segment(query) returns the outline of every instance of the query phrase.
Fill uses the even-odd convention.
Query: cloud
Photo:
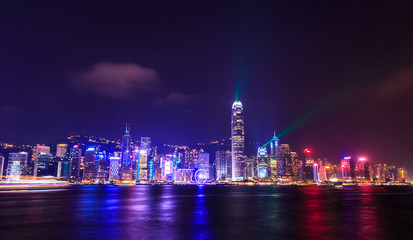
[[[376,93],[379,95],[387,95],[387,96],[391,95],[400,94],[413,87],[413,67],[411,66],[407,68],[400,69],[387,77],[385,79],[384,83],[381,85],[376,89]]]
[[[75,88],[81,91],[89,90],[101,95],[110,97],[123,99],[131,97],[136,91],[151,92],[156,90],[158,83],[158,77],[156,72],[152,69],[143,67],[133,63],[125,63],[101,62],[100,63],[96,63],[88,70],[79,72],[73,77],[72,81],[75,86]]]
[[[155,102],[155,104],[160,105],[186,105],[191,103],[199,99],[200,97],[200,95],[196,94],[188,94],[176,92],[172,92],[168,94],[163,98],[158,98]]]

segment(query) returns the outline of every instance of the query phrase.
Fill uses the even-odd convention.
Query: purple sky
[[[292,144],[293,150],[301,152],[305,146],[313,147],[315,154],[335,161],[344,155],[364,155],[376,162],[393,162],[413,167],[411,140],[413,136],[413,26],[412,3],[407,1],[275,1],[206,1],[124,1],[120,2],[92,1],[1,1],[0,6],[0,141],[15,143],[52,143],[63,137],[81,132],[116,139],[120,138],[126,121],[130,121],[132,137],[149,136],[156,142],[187,144],[230,137],[230,108],[234,98],[237,81],[242,90],[241,99],[245,108],[246,135],[251,139],[264,142],[271,137],[273,131],[281,132],[286,129],[291,129],[280,141]]]

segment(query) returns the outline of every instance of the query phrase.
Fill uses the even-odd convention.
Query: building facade
[[[245,143],[244,120],[243,107],[241,101],[235,101],[232,106],[231,123],[231,141],[232,163],[232,181],[240,181],[244,179],[245,175]]]

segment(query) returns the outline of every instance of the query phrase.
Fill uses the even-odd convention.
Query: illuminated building
[[[231,141],[232,163],[232,181],[238,181],[243,180],[244,174],[244,151],[244,126],[243,107],[241,101],[235,101],[232,106],[231,125]]]
[[[281,144],[281,145],[279,149],[279,156],[277,159],[277,175],[278,177],[282,177],[291,176],[292,174],[291,158],[289,145],[287,144]]]
[[[68,145],[66,144],[58,144],[56,148],[56,156],[62,158],[64,157],[67,151],[67,149]]]
[[[21,152],[17,153],[9,153],[9,162],[16,162],[16,161],[20,162],[20,172],[22,176],[27,176],[28,164],[28,153],[26,152]]]
[[[269,176],[276,177],[277,175],[277,158],[279,158],[279,151],[280,153],[279,146],[279,138],[277,137],[275,131],[274,134],[271,140],[270,141],[270,152],[269,171]]]
[[[150,138],[148,137],[141,137],[141,147],[139,151],[139,161],[138,159],[139,168],[138,166],[139,172],[137,180],[138,181],[145,181],[149,180],[148,175],[148,156],[150,156]]]
[[[36,176],[40,176],[38,177],[45,176],[51,176],[50,172],[52,171],[52,167],[54,163],[53,160],[53,155],[49,153],[39,153],[41,154],[37,155]]]
[[[257,169],[258,177],[260,178],[264,178],[268,177],[268,158],[267,151],[266,147],[259,147],[257,151],[257,159],[258,157]]]
[[[199,169],[201,169],[205,170],[206,174],[206,178],[208,179],[210,178],[209,159],[209,153],[201,152],[199,154]]]
[[[149,181],[152,181],[150,182],[154,181],[154,159],[152,158],[150,158],[148,166],[149,170],[148,168],[148,175]]]
[[[172,168],[173,179],[175,182],[176,177],[177,163],[177,157],[176,153],[173,153],[172,158],[172,165],[173,163]]]
[[[96,157],[96,153],[95,148],[88,148],[86,151],[85,155],[84,170],[84,180],[90,181],[94,181],[96,177],[96,167],[95,163]]]
[[[195,149],[186,149],[184,153],[184,168],[190,169],[194,169],[198,168],[198,164],[199,152]]]
[[[120,171],[121,159],[118,157],[111,157],[109,158],[110,162],[109,177],[110,182],[111,181],[115,181],[120,180]]]
[[[317,163],[314,163],[313,166],[313,170],[314,182],[318,182],[319,180],[319,170],[318,166],[319,167]]]
[[[193,177],[194,171],[193,169],[177,169],[176,174],[176,181],[180,182],[184,182],[188,183],[193,181]]]
[[[9,159],[7,170],[6,180],[9,181],[18,181],[20,180],[21,172],[21,162],[19,161],[10,161]]]
[[[225,151],[216,151],[215,154],[216,172],[216,181],[221,181],[226,180],[227,174],[227,164],[225,155]]]
[[[349,157],[351,158],[349,159],[350,169],[350,177],[353,179],[355,179],[355,168],[356,166],[354,158]]]
[[[349,161],[350,157],[344,157],[341,161],[341,175],[343,179],[350,178],[350,163]]]
[[[255,160],[254,158],[248,158],[245,162],[245,169],[246,169],[245,173],[245,177],[246,179],[250,179],[255,177],[255,168],[254,164]]]
[[[38,158],[39,154],[49,154],[50,152],[50,147],[42,145],[37,144],[36,149],[35,147],[33,159],[34,159],[34,168],[33,172],[34,176],[37,176],[38,170],[37,172],[38,162]]]
[[[0,156],[0,181],[2,180],[3,176],[4,166],[4,162],[5,158],[2,156]]]
[[[69,157],[70,163],[71,161],[71,172],[70,174],[72,179],[77,179],[81,177],[80,172],[80,167],[82,150],[81,149],[78,145],[74,145],[70,150]]]
[[[304,159],[302,172],[303,170],[302,179],[304,181],[312,181],[314,178],[314,171],[313,167],[314,161],[313,161],[311,156],[312,152],[311,149],[306,148],[304,151]]]
[[[122,168],[130,168],[132,167],[131,154],[132,154],[131,149],[131,143],[130,128],[130,124],[128,123],[126,123],[126,128],[125,133],[122,138],[122,155],[121,162]]]
[[[149,137],[141,137],[141,149],[149,150],[150,148],[151,141]]]
[[[319,180],[320,182],[324,182],[328,180],[327,177],[326,166],[324,166],[320,164],[319,169],[319,173],[318,171],[319,176]]]
[[[292,180],[296,181],[299,180],[299,167],[298,154],[296,152],[292,152],[290,153],[291,161],[291,173],[293,177]]]
[[[356,176],[360,178],[369,179],[370,179],[370,168],[367,159],[364,157],[359,157],[356,164]]]
[[[346,156],[348,157],[344,157],[341,161],[342,177],[342,178],[346,179],[347,178],[355,179],[355,175],[356,165],[354,159],[349,156]]]
[[[227,180],[231,180],[232,178],[232,155],[231,151],[227,150],[226,152],[225,150],[225,156],[227,167],[227,173],[226,178]]]
[[[161,164],[162,176],[162,180],[166,182],[173,182],[174,178],[173,173],[173,156],[172,154],[168,154],[162,157],[161,158]]]

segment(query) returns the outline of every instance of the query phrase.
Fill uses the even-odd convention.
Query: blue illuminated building
[[[268,177],[268,156],[266,147],[259,147],[257,151],[257,159],[258,157],[257,163],[258,161],[257,167],[258,177],[260,178],[264,178]]]
[[[131,144],[130,127],[130,123],[126,123],[126,126],[125,133],[122,138],[122,155],[121,162],[122,168],[125,167],[132,167],[131,152]]]

